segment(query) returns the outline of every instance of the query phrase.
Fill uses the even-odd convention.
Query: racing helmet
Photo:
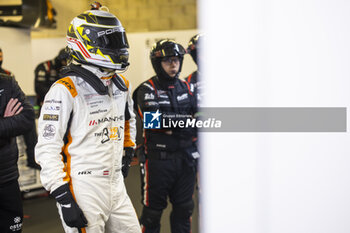
[[[196,34],[198,35],[193,36],[190,40],[188,44],[187,53],[189,53],[196,64],[198,65],[197,57],[198,53],[198,50],[196,49],[200,49],[200,43],[202,35],[200,34]]]
[[[171,78],[164,70],[161,65],[161,62],[162,58],[167,57],[172,57],[174,56],[179,57],[180,61],[180,65],[179,70],[175,77],[176,79],[181,71],[181,70],[183,62],[183,58],[186,52],[182,45],[179,44],[172,40],[168,39],[164,39],[155,43],[152,48],[150,53],[150,57],[152,65],[156,73],[159,77],[164,77],[168,79],[172,79]]]
[[[129,64],[128,61],[129,56],[128,49],[129,47],[125,31],[121,23],[115,15],[103,10],[94,9],[85,12],[79,15],[72,20],[67,32],[67,42],[73,59],[80,63],[92,65],[103,68],[107,68],[122,71],[124,71]]]
[[[57,56],[54,58],[56,65],[61,66],[61,62],[63,61],[67,61],[69,57],[69,55],[68,50],[67,52],[65,48],[62,48],[59,52]]]

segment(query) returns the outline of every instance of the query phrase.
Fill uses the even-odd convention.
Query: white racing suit
[[[117,76],[129,89],[122,91],[108,78],[103,78],[103,73],[95,67],[83,66],[97,76],[108,89],[108,94],[102,95],[97,93],[95,89],[81,77],[77,76],[64,77],[53,84],[46,96],[42,107],[38,125],[38,143],[36,147],[36,160],[42,168],[40,175],[43,186],[51,192],[65,183],[69,183],[72,194],[88,221],[88,227],[80,229],[67,227],[63,220],[60,207],[58,206],[64,228],[66,233],[86,232],[91,233],[115,232],[122,233],[141,233],[138,220],[132,204],[127,194],[121,170],[123,151],[123,147],[133,147],[136,133],[135,116],[132,110],[133,104],[131,97],[131,88],[128,81],[120,75]]]

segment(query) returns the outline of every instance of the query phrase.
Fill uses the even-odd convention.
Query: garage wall
[[[30,29],[18,29],[12,28],[0,27],[0,46],[3,51],[3,63],[2,67],[13,72],[23,91],[28,94],[33,94],[34,77],[32,63],[32,53],[31,46]]]
[[[103,6],[107,6],[110,12],[116,15],[121,21],[127,32],[167,31],[172,30],[185,30],[197,28],[197,0],[101,0],[100,2]],[[57,19],[57,29],[54,30],[50,29],[35,31],[32,32],[32,37],[38,38],[47,37],[57,37],[64,36],[68,26],[73,18],[83,12],[90,8],[90,4],[95,1],[85,0],[75,0],[70,2],[58,0],[51,0],[53,6],[57,12],[56,21]]]
[[[4,55],[4,60],[3,67],[13,72],[26,95],[34,95],[34,69],[40,62],[54,58],[60,49],[66,46],[66,42],[65,37],[51,38],[37,38],[31,39],[29,30],[6,28],[0,27],[0,33],[7,36],[1,37],[0,42]],[[152,66],[149,57],[150,49],[154,42],[163,38],[168,38],[176,40],[186,48],[187,44],[191,37],[198,32],[195,30],[185,30],[181,31],[166,31],[158,32],[128,33],[128,39],[130,46],[130,68],[124,73],[134,87],[154,74]],[[190,55],[186,55],[185,58],[181,77],[187,76],[197,68]]]
[[[108,7],[110,12],[116,15],[121,21],[126,30],[130,46],[130,61],[131,65],[125,74],[134,86],[152,75],[153,71],[149,59],[149,50],[152,45],[157,39],[166,38],[174,39],[186,47],[189,40],[193,35],[197,33],[197,0],[119,0],[115,1],[109,0],[101,0],[101,4]],[[12,71],[15,75],[25,93],[29,95],[34,95],[34,68],[41,62],[55,57],[60,49],[66,46],[65,37],[67,28],[73,18],[88,9],[93,1],[83,0],[76,0],[70,4],[64,1],[55,0],[51,0],[53,6],[57,12],[56,18],[57,22],[57,29],[36,29],[28,30],[24,29],[0,27],[1,38],[0,39],[0,47],[2,47],[4,52],[4,60],[3,67]],[[184,62],[182,75],[187,75],[197,68],[190,57],[186,56]],[[17,4],[21,4],[21,0],[12,0],[5,3],[0,3],[0,5]]]

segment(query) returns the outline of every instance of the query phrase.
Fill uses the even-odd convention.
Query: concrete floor
[[[56,205],[54,199],[49,197],[40,197],[32,199],[23,201],[25,219],[24,217],[23,233],[64,233],[57,211]],[[132,167],[131,168],[129,174],[125,182],[130,197],[133,203],[137,213],[139,217],[142,211],[140,181],[139,170],[139,166],[137,165]],[[163,213],[161,221],[161,233],[170,233],[169,217],[171,209],[171,205],[168,205],[168,207]],[[192,219],[192,233],[199,233],[198,224],[198,212],[197,191],[195,194],[195,201],[196,205],[194,211]]]

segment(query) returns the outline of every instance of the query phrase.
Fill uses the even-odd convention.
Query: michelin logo
[[[144,112],[144,121],[143,123],[144,129],[160,129],[161,127],[161,114],[158,109],[156,112]]]

